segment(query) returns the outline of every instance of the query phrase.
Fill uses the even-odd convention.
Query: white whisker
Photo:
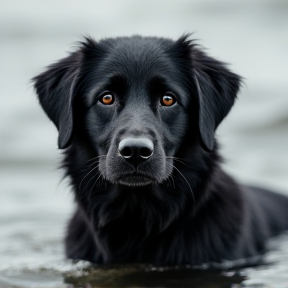
[[[98,181],[101,176],[101,172],[92,186],[89,192],[89,199],[91,194],[91,193],[94,187]]]
[[[107,155],[101,155],[94,157],[86,161],[83,165],[85,165],[94,160],[97,160],[102,157],[107,157]]]
[[[183,163],[184,160],[183,159],[171,156],[165,156],[166,159],[172,159],[186,166],[187,168],[188,166],[184,161]]]
[[[86,179],[84,178],[88,178],[86,177],[93,172],[93,171],[99,167],[99,163],[97,166],[92,169],[84,176],[79,185],[79,189],[81,192],[81,188],[83,181]],[[88,184],[86,184],[85,189],[87,185]]]
[[[167,162],[166,164],[170,164],[183,178],[187,184],[191,192],[192,198],[193,198],[193,202],[195,203],[195,199],[193,191],[187,179],[186,178],[180,171],[176,166],[171,163]]]

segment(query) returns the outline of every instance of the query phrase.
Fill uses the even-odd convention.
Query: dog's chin
[[[127,186],[134,187],[146,186],[151,184],[155,182],[156,181],[148,177],[141,175],[135,175],[131,174],[133,175],[128,175],[124,176],[119,179],[118,180],[119,184]]]

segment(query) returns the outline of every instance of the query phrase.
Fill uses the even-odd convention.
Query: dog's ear
[[[199,128],[202,141],[206,149],[212,150],[214,146],[214,132],[223,119],[226,117],[233,105],[241,84],[241,77],[233,73],[227,68],[225,64],[208,56],[192,44],[190,52],[190,57],[192,57],[193,72],[199,99]]]
[[[69,54],[71,55],[48,67],[47,71],[46,71],[32,79],[41,105],[48,116],[55,124],[59,132],[58,145],[60,149],[66,148],[70,144],[73,128],[73,111],[72,107],[74,98],[76,93],[75,90],[81,64],[81,52],[80,51]]]

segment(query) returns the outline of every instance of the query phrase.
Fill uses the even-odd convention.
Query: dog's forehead
[[[173,45],[173,41],[159,38],[149,38],[133,36],[135,37],[117,38],[99,44],[105,44],[106,56],[100,66],[106,72],[115,73],[115,70],[128,77],[137,76],[142,78],[143,80],[151,75],[164,74],[169,75],[175,68],[173,61],[168,53],[169,48]]]

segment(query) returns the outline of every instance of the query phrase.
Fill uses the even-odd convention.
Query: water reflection
[[[217,288],[232,288],[241,287],[237,285],[241,283],[247,278],[236,271],[227,271],[223,272],[215,270],[205,270],[207,271],[196,269],[168,269],[140,267],[141,268],[129,267],[123,267],[119,268],[110,268],[108,269],[98,268],[88,271],[80,276],[76,276],[67,274],[65,277],[65,283],[70,284],[69,288],[83,287],[87,288],[106,287],[181,287],[194,287]]]

